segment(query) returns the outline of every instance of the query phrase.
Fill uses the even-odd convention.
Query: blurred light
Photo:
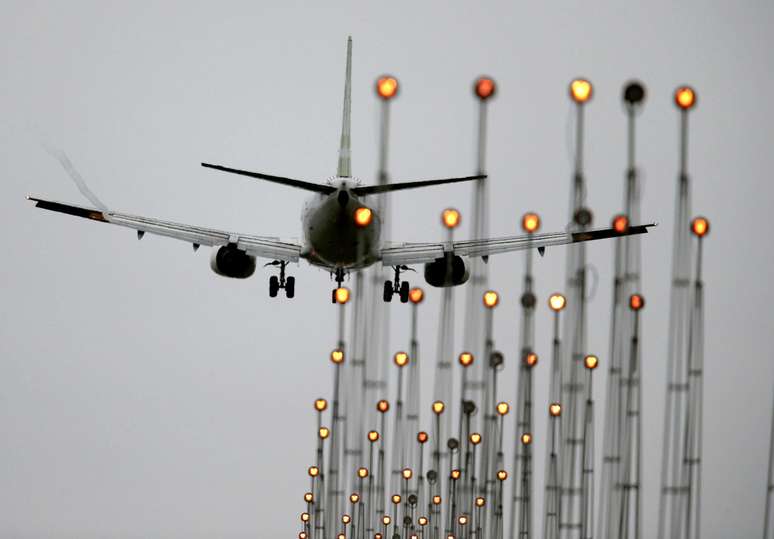
[[[412,303],[417,304],[421,303],[424,298],[424,293],[422,289],[418,287],[411,289],[409,293],[409,298]]]
[[[500,470],[497,472],[497,476],[498,480],[503,481],[507,479],[508,475],[506,471],[504,470]]]
[[[309,521],[310,517],[309,513],[305,512],[302,512],[300,516],[302,522],[307,522]]]
[[[413,475],[413,471],[409,468],[404,468],[401,473],[402,477],[406,480],[410,480]]]
[[[347,514],[343,514],[342,517],[342,523],[346,525],[350,523],[351,519],[350,515]]]
[[[532,441],[532,435],[529,433],[523,433],[520,438],[523,445],[529,445]]]
[[[594,370],[598,366],[599,360],[597,356],[593,355],[587,355],[584,359],[584,364],[586,368],[590,370]]]
[[[423,527],[427,525],[428,521],[427,517],[423,516],[420,516],[418,519],[418,524]]]
[[[421,444],[423,444],[427,442],[429,438],[428,434],[424,431],[420,431],[417,435],[417,441]]]
[[[328,403],[327,402],[324,398],[318,398],[317,400],[316,398],[314,405],[315,409],[319,412],[325,411],[327,408]]]
[[[619,214],[614,217],[612,222],[612,226],[616,233],[622,234],[628,231],[629,225],[629,221],[627,215]]]
[[[306,492],[304,495],[304,501],[308,503],[312,503],[314,500],[313,494],[310,492]]]
[[[434,495],[432,499],[433,504],[438,505],[440,505],[442,501],[442,499],[440,495]]]
[[[549,407],[549,412],[551,416],[556,417],[560,416],[561,414],[561,405],[558,403],[551,403]]]
[[[350,495],[350,499],[351,503],[356,504],[360,499],[360,498],[359,494],[355,493],[353,493]]]
[[[524,360],[526,365],[531,368],[537,365],[539,358],[537,354],[533,352],[531,352],[526,355]]]
[[[368,469],[364,467],[360,467],[357,471],[357,476],[362,479],[368,477],[369,473]]]
[[[407,353],[401,351],[396,353],[395,354],[393,359],[395,364],[399,367],[404,367],[409,361],[409,357]]]
[[[341,304],[345,304],[349,301],[350,295],[350,290],[345,287],[338,287],[335,292],[335,298],[337,303]]]
[[[588,80],[579,78],[574,80],[570,84],[570,96],[577,104],[582,104],[591,99],[593,91],[592,85]]]
[[[629,305],[632,310],[637,311],[641,310],[645,305],[645,301],[643,296],[639,294],[632,294],[629,299]]]
[[[391,498],[392,503],[396,505],[400,504],[401,500],[401,496],[397,494],[393,494]]]
[[[325,439],[329,436],[330,432],[328,428],[326,427],[320,427],[319,430],[319,436],[321,439]]]
[[[505,402],[499,402],[496,407],[497,411],[498,414],[502,416],[506,415],[509,411],[509,404]]]
[[[468,517],[465,515],[460,515],[458,518],[458,520],[459,524],[463,526],[467,524],[468,522]]]
[[[694,89],[688,86],[683,86],[676,89],[674,96],[675,103],[680,108],[687,111],[694,107],[696,102],[696,95]]]
[[[376,89],[378,96],[385,100],[389,100],[396,96],[398,92],[399,86],[397,79],[395,77],[388,75],[384,75],[377,80],[376,85]]]
[[[461,475],[461,471],[459,469],[455,469],[451,471],[450,475],[451,479],[456,480],[458,480],[459,479]]]
[[[708,234],[710,229],[710,223],[706,218],[702,217],[697,217],[692,220],[691,229],[693,234],[700,238]]]
[[[478,507],[483,507],[485,504],[485,499],[486,498],[478,496],[480,497],[476,497],[475,501],[475,505]]]
[[[478,445],[481,441],[482,439],[481,434],[477,433],[471,433],[469,437],[470,442],[474,445]]]
[[[385,515],[382,517],[382,521],[385,526],[389,526],[391,522],[391,518],[389,515]]]
[[[549,301],[549,305],[552,310],[556,312],[563,310],[566,305],[566,299],[561,293],[555,293],[550,296]]]
[[[488,308],[493,308],[498,305],[499,301],[499,297],[497,292],[491,290],[487,291],[483,295],[483,301],[484,305]]]
[[[378,441],[380,437],[379,433],[376,430],[372,430],[368,432],[367,436],[369,441],[373,443],[374,442]]]
[[[468,367],[470,365],[474,362],[474,357],[472,353],[468,352],[463,352],[459,355],[458,359],[459,363],[464,367]]]
[[[309,476],[314,477],[318,476],[319,474],[319,468],[316,466],[311,466],[308,468],[308,472]]]
[[[459,225],[461,220],[461,216],[459,211],[453,208],[448,208],[442,211],[442,222],[445,227],[449,229],[454,229]]]
[[[361,227],[365,227],[369,225],[372,221],[373,214],[371,209],[366,207],[360,207],[355,210],[354,215],[354,219],[357,226]]]
[[[530,212],[525,214],[522,218],[522,228],[525,232],[532,233],[536,232],[540,227],[541,222],[538,214]]]
[[[382,413],[386,413],[389,409],[389,405],[388,401],[383,399],[383,400],[378,401],[377,406],[377,410]]]
[[[490,98],[495,94],[496,90],[496,85],[493,79],[486,77],[482,76],[477,79],[475,83],[474,90],[478,98],[482,100],[486,100]]]
[[[433,412],[437,415],[439,415],[444,412],[445,405],[442,401],[436,401],[432,403],[432,408]]]

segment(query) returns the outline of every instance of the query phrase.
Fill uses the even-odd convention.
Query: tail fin
[[[351,127],[351,67],[352,39],[349,35],[347,45],[347,49],[346,72],[344,98],[342,128],[337,173],[337,177],[351,177],[350,135]]]

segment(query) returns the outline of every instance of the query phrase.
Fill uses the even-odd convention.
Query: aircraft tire
[[[403,281],[401,284],[400,290],[399,295],[400,293],[400,299],[401,303],[407,303],[409,299],[409,289],[410,285],[407,281]]]
[[[293,298],[295,294],[295,277],[289,276],[286,280],[285,288],[286,298]]]
[[[273,298],[277,296],[279,288],[279,280],[277,276],[271,276],[269,280],[269,296]]]
[[[391,302],[394,291],[393,290],[392,282],[390,281],[385,281],[384,285],[383,298],[385,302]]]

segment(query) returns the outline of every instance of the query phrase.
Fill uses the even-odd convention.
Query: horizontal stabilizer
[[[264,180],[271,182],[282,184],[306,190],[325,194],[329,194],[337,190],[336,188],[329,185],[320,184],[289,178],[242,170],[216,165],[205,163],[200,163],[204,167]]]
[[[472,176],[442,179],[424,180],[378,185],[356,187],[352,189],[353,193],[359,196],[384,193],[389,192],[407,189],[419,188],[436,185],[483,179],[487,177],[486,175],[476,175]]]

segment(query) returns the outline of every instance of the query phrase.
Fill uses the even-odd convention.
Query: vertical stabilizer
[[[351,65],[352,39],[350,35],[347,44],[347,51],[346,70],[343,112],[342,127],[337,174],[338,177],[351,177],[350,137],[351,123]]]

